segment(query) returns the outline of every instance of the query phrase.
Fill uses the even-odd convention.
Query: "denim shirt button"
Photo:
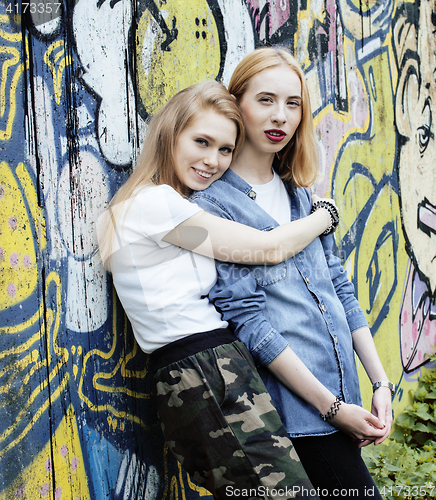
[[[256,197],[256,192],[254,190],[250,190],[248,194],[248,195],[251,199],[255,199]]]
[[[336,336],[334,337],[334,341],[337,345],[338,341],[338,340]]]
[[[305,279],[306,283],[309,284],[310,282],[309,277],[306,276]]]
[[[322,305],[321,303],[320,308],[323,313],[324,311],[325,313],[326,309],[323,303]]]

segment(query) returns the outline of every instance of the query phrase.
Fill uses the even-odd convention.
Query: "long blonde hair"
[[[99,220],[98,228],[99,250],[103,265],[110,270],[110,260],[115,232],[115,222],[121,208],[137,188],[150,184],[160,185],[166,184],[172,187],[182,195],[189,195],[189,188],[183,184],[176,174],[174,155],[174,150],[179,136],[183,130],[191,124],[202,111],[211,110],[226,117],[235,123],[237,130],[237,136],[233,155],[237,154],[244,140],[244,128],[241,115],[235,100],[221,83],[213,80],[207,80],[189,87],[179,92],[164,105],[158,113],[151,118],[142,150],[132,174],[111,200],[108,208]]]
[[[313,119],[312,115],[309,92],[304,73],[300,66],[293,56],[285,50],[274,48],[261,48],[255,50],[242,59],[233,72],[229,85],[229,91],[240,102],[252,78],[264,70],[276,66],[287,65],[297,74],[301,82],[302,94],[302,116],[301,121],[291,141],[277,155],[279,161],[278,172],[283,180],[292,181],[296,187],[308,187],[314,183],[318,172],[318,158]]]

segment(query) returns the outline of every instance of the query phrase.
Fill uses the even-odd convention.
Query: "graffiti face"
[[[401,194],[401,205],[404,228],[411,252],[421,273],[429,283],[432,292],[436,291],[436,185],[435,178],[436,170],[434,159],[436,152],[435,134],[436,98],[436,88],[434,74],[436,68],[434,27],[435,17],[432,2],[421,2],[419,28],[415,56],[407,60],[400,75],[397,97],[396,110],[398,131],[407,139],[400,152],[399,178]],[[428,33],[434,33],[429,38]]]
[[[209,110],[200,113],[193,123],[182,131],[177,140],[175,150],[175,167],[178,178],[185,185],[194,190],[204,190],[214,181],[221,177],[230,165],[237,135],[236,123],[226,117],[213,111]]]
[[[283,149],[292,138],[301,120],[301,83],[297,74],[288,67],[283,65],[264,70],[252,78],[240,102],[240,106],[246,131],[246,146],[259,154],[273,154]]]

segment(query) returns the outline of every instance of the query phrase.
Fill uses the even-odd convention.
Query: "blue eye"
[[[206,140],[201,138],[199,138],[194,141],[203,146],[207,146],[208,144]]]

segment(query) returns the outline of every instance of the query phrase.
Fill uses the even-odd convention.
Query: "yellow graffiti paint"
[[[376,57],[364,66],[369,84],[367,99],[368,104],[371,109],[371,122],[368,118],[362,130],[350,129],[344,140],[346,145],[340,158],[335,181],[335,190],[337,194],[341,212],[341,220],[336,235],[337,239],[341,240],[356,220],[356,214],[360,214],[364,210],[368,210],[367,204],[374,191],[373,183],[379,183],[386,174],[392,175],[394,162],[395,144],[395,134],[393,128],[388,125],[393,123],[393,114],[392,91],[385,92],[383,82],[390,83],[389,63],[386,52]],[[367,170],[367,174],[353,172],[356,165],[361,165]],[[351,134],[361,133],[362,140],[356,135],[355,139],[351,141]],[[377,84],[376,86],[373,74],[377,74]],[[342,146],[343,142],[338,145],[338,151]]]
[[[8,41],[13,42],[17,42],[21,41],[22,37],[21,32],[15,32],[7,31],[6,29],[0,28],[0,37]],[[9,15],[0,15],[0,24],[4,25],[10,28],[11,23],[11,19]],[[14,16],[14,21],[16,25],[21,25],[21,16]]]
[[[121,419],[120,428],[124,430],[124,425],[123,420],[132,421],[147,429],[151,428],[145,422],[140,415],[134,415],[125,411],[121,411],[110,404],[102,404],[96,405],[87,395],[87,387],[84,387],[85,375],[86,370],[95,370],[94,358],[113,359],[116,350],[119,334],[117,326],[118,310],[114,294],[112,321],[112,342],[109,351],[105,352],[100,349],[93,349],[87,352],[83,359],[83,363],[79,378],[78,393],[80,398],[88,407],[91,411],[100,412],[108,412],[109,415],[108,420],[112,426],[113,416]],[[126,368],[127,363],[132,359],[137,352],[138,347],[135,341],[132,351],[128,352],[125,343],[115,366],[110,372],[95,372],[93,379],[93,389],[100,392],[107,393],[122,393],[136,399],[150,399],[153,394],[145,392],[143,393],[135,392],[123,385],[121,386],[114,383],[117,374],[120,372],[123,378],[136,378],[143,379],[148,372],[148,363],[144,370],[138,371],[131,371]],[[123,337],[125,341],[127,337],[127,325],[124,321]]]
[[[187,479],[187,483],[191,490],[196,491],[199,495],[200,497],[207,496],[212,496],[212,495],[209,490],[194,483],[192,481],[189,474],[187,473],[186,472]],[[179,467],[181,470],[181,467],[179,463]]]
[[[0,494],[0,500],[7,500],[19,498],[35,499],[40,498],[51,500],[62,498],[67,498],[85,500],[90,500],[90,495],[87,483],[87,478],[75,414],[72,407],[70,406],[60,424],[44,448],[28,467],[22,470],[20,475],[15,479],[11,485]]]
[[[68,55],[65,57],[66,45],[63,40],[59,40],[51,44],[44,55],[44,61],[50,69],[52,74],[55,98],[56,103],[60,104],[62,92],[62,81],[65,68],[72,63],[72,57]]]
[[[40,209],[38,207],[36,191],[28,173],[23,164],[19,164],[14,174],[12,170],[6,162],[1,162],[0,167],[0,301],[0,310],[6,309],[23,301],[31,295],[35,289],[38,277],[36,244],[34,237],[34,230],[42,246],[45,246],[45,231]]]
[[[354,247],[345,266],[356,272],[352,279],[356,285],[356,294],[371,327],[377,320],[378,326],[374,339],[381,361],[390,380],[397,383],[402,377],[398,337],[398,320],[402,287],[397,284],[403,279],[407,260],[402,233],[398,197],[388,180],[394,175],[395,131],[391,125],[394,121],[390,68],[389,51],[383,51],[362,66],[363,73],[357,76],[369,85],[362,87],[367,90],[366,100],[370,114],[362,130],[350,129],[338,147],[338,152],[342,151],[334,181],[335,193],[341,216],[341,222],[336,234],[337,241],[341,241],[346,234]],[[358,362],[358,369],[364,406],[371,408],[372,387],[363,367]],[[394,400],[394,407],[399,403]]]
[[[163,451],[163,462],[164,490],[162,494],[161,500],[179,500],[179,487],[180,489],[180,496],[181,500],[186,500],[185,487],[185,479],[190,491],[194,491],[201,497],[210,496],[212,497],[211,493],[206,489],[192,482],[189,474],[182,468],[180,463],[177,461],[178,472],[170,477],[168,465],[169,456],[173,456],[169,453],[168,444],[164,442]]]
[[[362,2],[361,0],[347,0],[347,3],[354,6],[355,10],[357,10],[361,16],[372,9],[375,6],[381,2],[378,0],[366,0]]]
[[[357,270],[357,292],[361,306],[365,312],[370,326],[383,312],[382,308],[388,300],[389,306],[382,319],[382,323],[374,338],[378,353],[389,379],[396,382],[401,379],[402,373],[398,327],[399,307],[402,287],[396,286],[396,282],[401,280],[404,273],[407,257],[401,244],[402,240],[401,225],[397,196],[389,186],[385,186],[374,205],[362,236],[358,251],[359,259]],[[371,408],[372,386],[362,366],[360,366],[359,374],[363,399],[366,408]],[[371,295],[369,290],[372,284],[372,278],[380,275],[377,292],[372,294],[373,302],[369,300]],[[387,221],[393,221],[392,231],[386,234],[381,239]],[[400,250],[395,249],[395,241]]]
[[[27,384],[31,383],[32,379],[42,373],[41,381],[32,391],[11,424],[0,436],[0,458],[14,448],[23,438],[29,434],[36,423],[45,416],[50,405],[59,398],[66,389],[70,374],[61,372],[61,367],[67,363],[69,354],[67,349],[59,347],[58,338],[60,323],[61,293],[60,277],[52,271],[46,278],[46,296],[51,285],[56,286],[55,303],[55,309],[47,308],[43,316],[44,308],[39,308],[40,316],[33,316],[36,325],[31,325],[27,322],[23,323],[21,330],[17,327],[13,331],[19,339],[21,334],[26,339],[26,329],[33,326],[39,330],[21,345],[2,351],[0,357],[2,361],[1,376],[9,382],[0,387],[0,392],[11,393],[11,386],[17,385],[16,378],[20,376],[18,367],[25,366],[27,375],[19,380],[20,387],[17,397],[21,394]],[[41,353],[38,347],[45,336],[48,348],[46,358],[41,358]],[[42,402],[37,403],[39,396],[46,391],[49,384],[51,391]],[[0,328],[0,334],[11,334],[11,331],[6,328]],[[2,406],[12,403],[9,399],[0,401]],[[53,357],[52,352],[56,356],[52,365]],[[47,377],[47,366],[49,370]]]
[[[218,75],[221,57],[219,35],[214,17],[206,0],[193,0],[182,2],[175,0],[168,0],[160,6],[159,17],[148,10],[144,12],[138,25],[136,45],[137,67],[137,85],[142,102],[148,113],[154,113],[171,97],[180,90],[192,84],[208,78],[213,79]],[[165,33],[162,28],[163,22],[169,31]]]
[[[186,476],[186,480],[189,490],[195,491],[200,497],[209,496],[213,495],[205,488],[200,486],[193,483],[188,473],[182,469],[181,463],[177,462],[178,471],[178,475],[172,476],[170,483],[171,487],[170,494],[170,500],[186,500],[186,496],[184,476]]]
[[[12,129],[16,113],[18,85],[19,80],[24,70],[25,65],[21,61],[20,51],[21,45],[17,48],[8,46],[0,46],[0,54],[4,60],[2,66],[1,73],[0,96],[0,117],[3,122],[0,128],[0,140],[10,140],[12,133]],[[0,38],[3,34],[0,31]]]

